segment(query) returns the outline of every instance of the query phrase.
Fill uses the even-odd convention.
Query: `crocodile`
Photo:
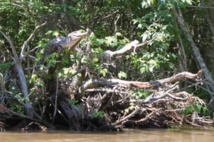
[[[69,48],[69,50],[75,50],[75,48],[83,38],[87,37],[91,32],[88,28],[86,31],[87,32],[81,32],[81,30],[76,31],[72,32],[65,37],[61,36],[53,39],[46,45],[44,52],[41,58],[38,63],[38,65],[42,65],[44,62],[45,58],[49,56],[51,54],[57,52],[61,53],[61,51],[65,48]]]

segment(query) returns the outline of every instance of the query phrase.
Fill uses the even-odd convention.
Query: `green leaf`
[[[96,57],[94,57],[93,59],[93,63],[94,61],[95,63],[99,61],[100,60]]]
[[[106,68],[102,69],[101,68],[100,73],[103,74],[101,75],[105,77],[108,72],[108,69]]]
[[[195,111],[198,113],[200,113],[202,109],[203,106],[199,105],[200,104],[195,104],[194,107],[195,107]]]
[[[75,99],[71,99],[67,102],[72,105],[76,105],[78,101]]]
[[[109,37],[111,36],[104,38],[107,40],[105,42],[108,46],[115,47],[117,46],[117,38],[113,36],[114,37]]]
[[[69,74],[71,70],[70,68],[63,68],[63,73],[65,74]]]
[[[126,79],[127,78],[127,74],[125,72],[121,71],[118,73],[118,76],[120,79],[125,78]]]
[[[140,68],[140,73],[145,73],[149,71],[149,66],[146,64],[144,64],[144,66]]]
[[[8,68],[10,68],[8,67],[12,65],[12,62],[2,62],[4,63],[0,64],[0,71],[2,72]]]
[[[57,31],[55,31],[51,34],[54,36],[58,37],[59,36],[59,32]]]
[[[190,5],[192,5],[192,0],[183,0],[181,1]]]
[[[184,114],[188,115],[186,114],[192,114],[194,111],[192,107],[192,105],[187,105],[189,106],[185,107],[184,112]]]
[[[103,118],[104,116],[104,112],[102,111],[97,111],[99,112],[95,112],[91,113],[90,117],[93,119],[99,118]]]
[[[70,63],[70,60],[67,58],[63,56],[61,57],[63,58],[61,58],[63,62],[63,63],[68,64]]]
[[[50,29],[48,32],[47,31],[45,35],[49,35],[53,33],[52,29],[51,31]]]
[[[133,19],[132,22],[133,20],[133,24],[135,24],[139,22],[138,19]]]
[[[38,76],[36,74],[32,74],[32,75],[29,82],[32,83],[34,83],[36,80]]]

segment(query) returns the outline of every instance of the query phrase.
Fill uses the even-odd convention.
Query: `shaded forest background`
[[[110,90],[90,90],[78,91],[89,79],[118,79],[132,81],[148,82],[160,79],[167,78],[184,71],[195,73],[202,69],[203,73],[200,85],[192,81],[183,79],[179,84],[179,91],[185,91],[198,97],[209,104],[209,111],[204,104],[198,105],[185,106],[184,110],[189,114],[197,113],[204,116],[209,116],[214,107],[213,103],[214,89],[213,77],[214,69],[213,65],[214,59],[214,2],[210,0],[121,0],[11,0],[4,0],[0,2],[0,28],[1,32],[0,37],[0,73],[1,89],[0,93],[1,113],[1,122],[12,126],[22,123],[22,118],[40,123],[48,127],[69,124],[70,128],[76,130],[89,128],[89,123],[94,125],[92,129],[104,122],[99,119],[103,119],[109,123],[129,114],[133,112],[137,113],[138,107],[132,104],[131,99],[135,101],[144,99],[151,94],[151,90],[129,88],[128,90],[111,88],[111,90],[121,90],[115,97]],[[43,53],[47,43],[52,39],[59,36],[65,36],[73,31],[80,30],[85,31],[88,27],[93,32],[87,38],[83,39],[77,47],[77,52],[71,51],[64,51],[63,55],[55,54],[46,59],[46,64],[39,71],[35,69]],[[117,51],[136,39],[141,43],[146,43],[145,45],[124,53],[111,59],[103,57],[107,51]],[[10,115],[16,115],[16,117],[6,117],[4,113],[8,108]],[[122,92],[126,92],[125,96],[130,101],[123,101]],[[77,126],[79,118],[83,119],[82,123]],[[17,124],[13,121],[18,115]],[[147,123],[147,126],[159,125]],[[123,122],[119,120],[115,125]],[[68,115],[68,113],[77,115]],[[135,117],[143,117],[135,115]],[[124,103],[122,106],[120,102]]]

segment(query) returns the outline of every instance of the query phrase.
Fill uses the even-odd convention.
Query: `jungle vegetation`
[[[179,127],[186,124],[197,127],[206,126],[212,126],[212,113],[214,109],[214,84],[213,80],[214,68],[212,64],[214,60],[214,0],[209,0],[1,0],[0,5],[0,105],[0,130],[10,129],[21,130],[40,129],[44,130],[48,129],[93,130],[115,130],[124,127],[137,127],[144,128],[159,127],[164,128]],[[65,50],[61,53],[56,52],[47,57],[43,66],[37,67],[40,60],[49,41],[56,37],[65,36],[74,31],[79,30],[85,31],[88,27],[92,32],[88,37],[83,39],[76,47],[76,51]]]

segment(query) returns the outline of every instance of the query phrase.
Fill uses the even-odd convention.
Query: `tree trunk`
[[[19,79],[21,84],[22,91],[24,98],[25,99],[27,100],[21,103],[24,105],[26,112],[28,116],[32,116],[33,115],[32,108],[32,107],[29,101],[28,93],[28,89],[26,80],[23,69],[22,67],[20,58],[18,56],[14,46],[12,42],[8,36],[6,35],[0,30],[0,32],[5,38],[9,43],[12,50],[15,66],[17,70]]]
[[[185,25],[184,20],[182,16],[182,14],[179,10],[179,14],[178,12],[175,8],[173,11],[178,22],[178,23],[183,31],[184,33],[184,34],[189,42],[190,46],[191,46],[194,57],[197,64],[199,68],[203,70],[203,77],[205,81],[205,84],[207,88],[209,91],[209,93],[212,99],[214,96],[214,82],[208,69],[200,53],[199,49],[193,40],[192,35],[191,35],[189,30],[187,26]],[[214,104],[214,101],[212,101],[209,103],[213,102]],[[210,108],[213,110],[214,110],[214,108]],[[213,106],[212,104],[211,106]]]

